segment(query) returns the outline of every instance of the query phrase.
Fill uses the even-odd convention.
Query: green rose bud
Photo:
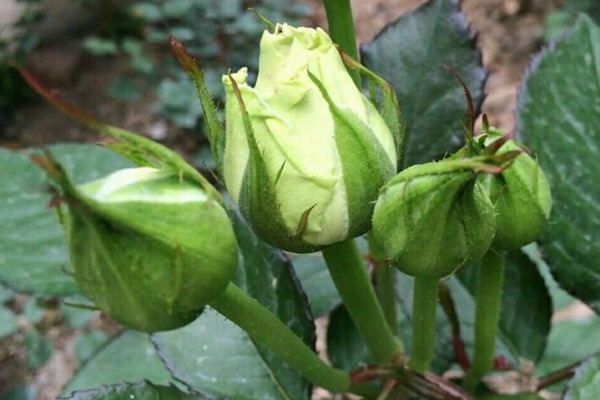
[[[484,186],[495,208],[496,214],[496,233],[492,246],[498,250],[514,250],[533,242],[540,236],[546,225],[551,208],[551,197],[550,188],[545,175],[538,164],[516,141],[511,139],[505,142],[495,153],[500,156],[509,152],[522,151],[500,174],[482,175],[479,179]],[[484,135],[486,147],[493,146],[504,134],[496,130],[490,129]]]
[[[65,226],[75,278],[82,292],[95,303],[97,307],[119,322],[129,327],[148,332],[176,329],[194,320],[202,311],[206,304],[219,296],[233,277],[238,258],[236,238],[225,210],[198,186],[182,179],[177,174],[151,168],[136,168],[118,171],[102,179],[74,188],[67,183],[65,190],[69,212],[64,215],[63,221]]]
[[[478,165],[470,160],[445,160],[445,161],[416,165],[403,171],[385,185],[375,207],[373,218],[373,233],[375,238],[399,270],[407,274],[418,277],[441,278],[449,274],[470,261],[481,257],[489,249],[495,230],[495,222],[493,206],[480,184],[476,180]]]
[[[289,251],[306,252],[362,234],[369,230],[373,206],[381,186],[396,173],[397,155],[393,136],[375,107],[357,88],[348,74],[338,51],[324,31],[320,29],[296,28],[283,24],[276,26],[274,33],[265,32],[261,40],[259,73],[254,89],[247,84],[247,72],[245,68],[223,78],[226,91],[226,140],[223,162],[225,184],[232,198],[258,234],[273,245]]]

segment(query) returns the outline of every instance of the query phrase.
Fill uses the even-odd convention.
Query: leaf
[[[49,192],[50,183],[43,172],[21,153],[0,149],[0,236],[0,281],[14,290],[48,296],[61,296],[77,293],[78,290],[72,277],[64,272],[69,269],[68,257],[63,233],[54,210],[48,207],[53,195]],[[108,150],[93,145],[65,144],[49,146],[49,150],[63,166],[76,183],[81,183],[98,178],[117,169],[132,166],[129,162]]]
[[[39,299],[32,297],[25,304],[23,311],[23,315],[32,325],[40,322],[44,315],[45,311],[45,307],[41,304]]]
[[[239,328],[211,309],[207,309],[195,322],[181,329],[155,334],[153,338],[166,365],[176,378],[198,392],[233,400],[244,399],[309,399],[309,384],[272,353],[261,345],[255,343]],[[281,252],[267,245],[255,236],[247,225],[236,212],[232,212],[232,218],[242,256],[242,260],[235,282],[275,314],[309,345],[314,345],[314,326],[311,321],[305,299],[299,288],[290,263]]]
[[[3,306],[0,306],[0,339],[9,336],[18,331],[19,325],[17,316],[9,309]]]
[[[110,385],[125,381],[131,382],[144,379],[158,385],[167,385],[173,382],[171,376],[162,363],[157,354],[148,334],[134,331],[125,331],[102,348],[79,369],[74,377],[63,390],[63,395],[67,395],[74,390],[90,389],[102,385]]]
[[[587,303],[598,312],[600,308],[600,215],[600,187],[597,183],[600,172],[600,105],[600,30],[589,18],[582,15],[572,33],[545,51],[535,60],[531,69],[525,78],[519,95],[517,132],[537,154],[541,167],[546,173],[552,190],[553,208],[547,230],[541,241],[542,251],[556,279],[567,291]]]
[[[369,352],[352,320],[345,306],[341,305],[334,310],[330,315],[329,323],[327,331],[327,346],[328,354],[332,364],[336,367],[347,370],[352,370],[362,365],[367,365],[373,363],[374,361]]]
[[[27,351],[27,365],[30,370],[36,370],[43,366],[50,357],[54,349],[53,343],[40,334],[36,329],[31,329],[26,332],[25,339],[25,344]]]
[[[82,391],[75,391],[71,396],[61,398],[67,400],[165,400],[200,400],[206,398],[199,395],[185,393],[173,386],[157,386],[147,381],[143,381],[138,383],[126,383],[110,386],[104,386],[100,388]]]
[[[3,304],[13,299],[15,295],[15,294],[11,289],[7,288],[0,284],[0,304]]]
[[[600,398],[600,356],[596,356],[591,358],[578,367],[575,372],[575,376],[570,380],[568,389],[564,399],[567,400],[596,400]]]
[[[534,263],[525,255],[519,251],[507,253],[505,273],[505,282],[502,295],[499,331],[503,341],[517,358],[523,358],[533,361],[538,361],[543,354],[550,329],[550,323],[552,311],[552,301],[544,280]],[[457,275],[471,293],[475,292],[478,263],[466,268]]]
[[[310,254],[294,255],[292,259],[294,270],[308,299],[312,314],[315,318],[325,315],[332,311],[335,307],[341,303],[341,300],[322,256],[319,252]]]
[[[488,73],[482,66],[481,55],[475,46],[474,35],[469,32],[466,17],[460,12],[458,2],[454,0],[431,0],[415,11],[405,15],[384,29],[373,41],[362,48],[362,58],[365,65],[390,83],[396,92],[405,126],[405,156],[403,160],[404,167],[419,163],[431,161],[458,147],[463,143],[464,129],[460,122],[467,123],[467,110],[465,97],[462,87],[442,66],[446,64],[455,70],[466,82],[469,87],[476,105],[480,105],[483,100],[483,87]]]
[[[547,348],[536,369],[539,374],[546,374],[565,367],[582,359],[593,353],[600,352],[600,318],[595,317],[584,320],[571,320],[555,322],[552,327],[548,341]]]
[[[89,359],[108,339],[107,334],[102,331],[96,330],[92,330],[84,333],[77,337],[75,345],[75,354],[80,364]]]

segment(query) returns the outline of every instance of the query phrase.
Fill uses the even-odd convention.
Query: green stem
[[[395,269],[391,266],[389,261],[385,256],[383,251],[371,235],[369,238],[369,252],[375,268],[376,283],[376,293],[384,314],[384,316],[393,333],[397,336],[399,333],[399,329],[397,317],[395,283]]]
[[[354,23],[350,0],[323,0],[328,22],[329,30],[329,34],[333,41],[339,45],[351,58],[358,61],[358,55]],[[360,72],[355,69],[347,69],[356,85],[361,88]]]
[[[392,362],[404,351],[401,343],[394,335],[385,319],[384,315],[379,303],[360,254],[354,240],[347,240],[325,247],[322,251],[330,273],[340,295],[354,323],[369,349],[377,361],[383,363]]]
[[[349,374],[345,371],[333,368],[320,359],[317,355],[282,322],[257,301],[231,282],[220,297],[209,305],[244,330],[253,339],[269,348],[290,366],[316,385],[333,392],[345,392],[351,390],[351,384]]]
[[[498,253],[490,249],[483,258],[479,269],[476,293],[476,304],[474,350],[472,364],[465,377],[464,387],[472,391],[483,377],[492,370],[495,351],[496,337],[500,311],[501,297],[504,280],[505,252]]]
[[[409,365],[412,369],[420,373],[426,372],[430,366],[434,353],[436,334],[436,316],[438,300],[439,282],[439,278],[421,277],[415,277],[414,285],[413,304],[412,319],[413,317],[413,333],[412,352]]]

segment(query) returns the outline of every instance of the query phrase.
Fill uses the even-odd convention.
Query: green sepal
[[[246,108],[238,86],[233,76],[229,75],[243,121],[249,152],[248,162],[243,177],[239,200],[239,207],[242,214],[248,219],[258,236],[263,237],[269,243],[279,248],[298,253],[307,253],[317,251],[319,247],[306,243],[301,239],[303,231],[290,232],[283,220],[277,200],[275,186],[286,164],[283,164],[276,177],[271,179],[256,140],[254,131]],[[309,218],[310,208],[303,215],[301,221]]]
[[[96,217],[83,205],[80,209],[69,214],[68,223],[69,230],[78,234],[69,234],[70,240],[69,246],[72,263],[79,266],[74,269],[77,283],[82,292],[102,310],[118,322],[131,328],[147,332],[154,332],[175,329],[186,325],[200,315],[206,302],[202,301],[192,303],[176,301],[176,299],[186,300],[182,283],[184,279],[181,262],[174,251],[164,244],[149,238],[143,238],[129,230]],[[141,268],[148,261],[163,266],[163,269]],[[152,253],[151,260],[145,259],[143,252]],[[170,274],[164,274],[165,270]]]
[[[347,66],[358,70],[361,75],[367,79],[369,85],[371,101],[376,105],[380,113],[393,136],[396,146],[396,150],[398,157],[398,165],[401,165],[402,156],[404,151],[405,127],[402,118],[396,93],[390,84],[382,78],[377,75],[373,72],[338,48],[344,62]],[[377,86],[381,91],[383,103],[381,105],[376,93],[372,90],[373,86]]]
[[[212,97],[206,86],[204,78],[204,72],[199,66],[195,59],[190,55],[181,43],[171,36],[170,43],[173,51],[180,64],[184,70],[193,80],[201,106],[203,110],[203,121],[207,134],[213,158],[214,159],[219,173],[223,174],[223,162],[225,143],[225,130],[219,118],[216,106],[212,99]]]
[[[258,19],[263,23],[269,32],[274,33],[276,29],[276,25],[271,21],[264,16],[264,15],[254,8],[248,8],[248,12],[249,11],[253,12]]]
[[[380,188],[395,175],[396,169],[390,160],[383,147],[374,135],[369,127],[353,113],[340,108],[334,103],[320,81],[309,70],[308,74],[317,87],[328,104],[334,121],[336,145],[341,161],[348,208],[349,224],[347,237],[352,238],[365,233],[370,230],[372,213]]]
[[[552,203],[550,189],[547,179],[537,162],[525,152],[521,152],[511,163],[504,168],[501,174],[489,175],[483,175],[479,179],[493,203],[497,214],[497,224],[493,247],[498,250],[514,250],[524,246],[538,239],[546,227]],[[503,145],[497,154],[507,153],[522,148],[512,140]]]
[[[72,104],[57,96],[55,92],[42,84],[33,74],[22,68],[17,68],[22,76],[29,85],[43,97],[71,118],[97,131],[105,136],[116,139],[117,143],[110,143],[106,146],[140,166],[149,166],[159,169],[172,171],[200,184],[209,196],[223,204],[222,196],[208,181],[202,174],[184,160],[179,154],[152,140],[120,128],[105,124],[85,113]]]
[[[399,270],[412,276],[434,278],[441,278],[448,275],[468,262],[481,257],[490,246],[495,230],[495,216],[493,206],[480,185],[475,180],[482,166],[479,160],[445,160],[439,162],[417,165],[404,170],[385,185],[376,205],[373,220],[373,232],[376,239]]]

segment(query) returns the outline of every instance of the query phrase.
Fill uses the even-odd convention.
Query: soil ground
[[[478,45],[482,52],[484,65],[491,71],[486,86],[486,99],[482,108],[488,115],[491,124],[510,132],[514,127],[514,113],[517,91],[521,76],[534,54],[540,50],[544,19],[548,12],[558,5],[559,0],[463,0],[462,5],[474,30],[478,35]],[[154,112],[154,98],[148,95],[133,103],[118,102],[107,96],[105,89],[115,76],[127,70],[127,63],[112,59],[92,58],[81,52],[77,39],[66,37],[44,47],[34,54],[35,72],[67,98],[83,109],[91,112],[105,122],[157,138],[186,155],[194,154],[198,141],[196,133],[171,126]],[[74,341],[79,332],[68,328],[55,321],[45,332],[55,342],[56,350],[44,367],[34,375],[25,369],[21,337],[14,337],[7,343],[0,342],[0,392],[17,381],[30,381],[37,388],[37,400],[50,400],[55,398],[63,384],[68,381],[77,366],[73,351]],[[89,140],[96,137],[42,101],[22,107],[13,123],[0,133],[0,146],[19,148],[69,140]],[[363,43],[370,41],[383,26],[422,4],[424,0],[352,0],[359,41]],[[320,0],[305,0],[314,5],[314,23],[322,26],[326,25]],[[44,318],[52,320],[52,311]]]

